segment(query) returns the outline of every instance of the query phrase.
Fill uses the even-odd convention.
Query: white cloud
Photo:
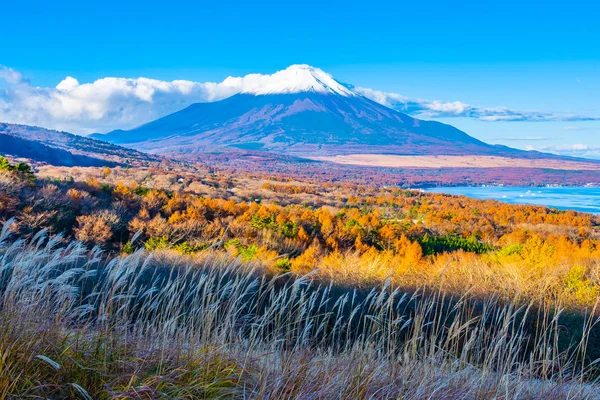
[[[67,77],[54,87],[36,87],[23,80],[19,72],[4,67],[0,72],[0,79],[5,81],[5,90],[0,85],[0,121],[4,122],[29,124],[79,133],[89,133],[120,128],[130,128],[179,110],[195,102],[216,101],[230,96],[243,90],[244,81],[227,78],[223,83],[204,83],[182,80],[176,80],[170,82],[146,78],[117,78],[111,77],[99,79],[91,83],[81,83],[73,77]]]
[[[217,101],[241,92],[254,91],[267,80],[279,77],[277,73],[269,76],[257,74],[251,74],[244,77],[229,77],[220,83],[183,80],[165,81],[146,78],[129,78],[107,77],[88,83],[82,83],[73,77],[66,77],[54,87],[39,87],[31,85],[18,71],[0,65],[0,121],[35,125],[83,134],[95,132],[105,132],[117,128],[128,129],[184,108],[193,103]],[[402,95],[363,88],[352,89],[375,101],[408,114],[423,118],[465,117],[488,121],[566,121],[599,120],[594,117],[538,112],[526,112],[505,108],[482,108],[460,102],[446,102],[435,100],[410,99]]]
[[[562,151],[587,151],[591,149],[592,149],[592,147],[586,144],[570,144],[566,145],[562,145],[550,146],[541,147],[548,150],[552,150],[557,152]],[[537,147],[531,146],[527,146],[527,150],[531,150],[540,149]]]
[[[396,107],[402,104],[406,105],[410,102],[409,98],[395,93],[378,91],[373,89],[356,87],[352,89],[366,97],[372,100],[388,107]]]
[[[22,77],[20,73],[10,68],[0,65],[0,79],[4,79],[6,81],[10,84],[15,84],[21,81]]]
[[[522,137],[500,137],[494,138],[494,140],[499,141],[547,141],[558,140],[562,139],[557,137],[537,136],[526,136]]]
[[[503,121],[507,122],[520,121],[529,122],[552,121],[591,121],[600,120],[600,117],[538,111],[524,111],[503,107],[487,108],[474,106],[457,101],[453,102],[444,102],[436,100],[410,99],[395,93],[378,91],[371,89],[358,87],[354,89],[363,95],[379,103],[414,116],[424,118],[439,118],[462,117],[471,118],[491,122],[496,122]]]
[[[549,146],[536,146],[530,145],[525,148],[527,150],[534,150],[568,156],[588,158],[600,158],[600,147],[586,144],[576,143],[574,144],[553,145]]]

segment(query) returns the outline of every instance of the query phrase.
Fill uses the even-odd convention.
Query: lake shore
[[[442,193],[453,195],[462,195],[478,199],[487,200],[495,200],[505,202],[511,204],[531,204],[550,207],[562,210],[572,210],[597,214],[600,214],[600,187],[579,187],[557,186],[531,187],[499,186],[457,186],[455,187],[433,187],[424,189],[425,192]]]

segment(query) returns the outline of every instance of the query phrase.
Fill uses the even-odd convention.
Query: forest
[[[474,396],[492,397],[504,393],[521,393],[524,399],[540,390],[535,379],[548,380],[548,394],[560,398],[569,391],[584,399],[591,383],[600,373],[593,362],[600,357],[600,333],[596,327],[600,280],[600,216],[537,206],[507,204],[398,188],[314,180],[304,181],[285,175],[266,176],[209,170],[192,172],[173,168],[34,167],[0,158],[0,219],[4,227],[0,241],[2,320],[7,332],[0,342],[4,369],[15,373],[0,384],[3,397],[17,389],[35,396],[86,398],[154,398],[273,397],[277,392],[266,383],[275,381],[280,394],[289,390],[290,397],[319,396],[315,388],[335,393],[345,384],[348,398],[387,398],[405,393],[407,398],[419,398],[419,393]],[[395,382],[412,371],[426,371],[431,387],[423,380],[411,388]],[[42,314],[30,316],[19,300],[36,298]],[[50,316],[43,335],[32,327],[44,313]],[[327,368],[331,370],[330,381],[313,384]],[[345,360],[354,360],[365,369],[348,371]],[[132,342],[131,349],[118,347],[116,337]],[[506,373],[520,377],[504,389]],[[103,358],[122,361],[121,367],[101,362]],[[313,352],[321,354],[322,366],[316,366]],[[24,267],[33,274],[28,280],[22,272]],[[186,343],[201,343],[190,351]],[[376,392],[382,385],[391,391]]]
[[[273,274],[289,272],[299,277],[317,270],[313,277],[342,284],[368,286],[390,280],[403,289],[440,285],[457,294],[473,291],[540,300],[540,296],[559,299],[571,307],[592,307],[599,293],[600,217],[573,211],[560,211],[538,206],[515,205],[400,189],[378,189],[349,184],[331,185],[314,185],[282,179],[254,183],[256,189],[241,194],[235,187],[247,187],[249,179],[205,178],[205,183],[226,188],[222,197],[201,195],[186,191],[183,183],[174,188],[150,188],[129,179],[127,171],[120,171],[121,177],[111,177],[111,168],[96,169],[97,176],[78,182],[70,178],[34,179],[28,167],[22,164],[7,168],[2,175],[0,219],[15,219],[14,229],[19,235],[31,235],[43,229],[107,251],[129,254],[142,247],[149,251],[175,252],[195,257],[205,256],[210,252],[219,252],[260,264]],[[319,196],[326,191],[330,197]]]

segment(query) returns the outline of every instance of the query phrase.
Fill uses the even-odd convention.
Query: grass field
[[[441,292],[402,293],[386,284],[366,291],[340,288],[302,278],[266,276],[259,265],[211,255],[194,258],[163,252],[148,254],[141,250],[126,257],[106,258],[97,250],[89,250],[77,242],[65,243],[60,237],[48,238],[42,232],[26,242],[10,236],[6,225],[0,238],[1,275],[0,280],[0,398],[145,399],[199,398],[280,399],[376,399],[393,398],[416,399],[538,399],[593,398],[596,392],[594,363],[586,356],[588,333],[596,322],[592,317],[581,319],[581,337],[564,350],[558,346],[563,329],[559,321],[560,309],[537,311],[528,306],[470,297],[452,298]]]
[[[562,170],[600,170],[600,163],[584,161],[574,161],[551,159],[516,159],[504,157],[488,156],[409,156],[378,154],[352,154],[334,156],[312,157],[310,159],[333,162],[337,164],[394,168],[499,168],[538,168]]]

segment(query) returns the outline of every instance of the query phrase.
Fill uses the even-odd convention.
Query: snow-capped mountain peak
[[[320,69],[304,64],[297,64],[269,75],[257,74],[251,74],[241,78],[228,77],[223,83],[233,86],[240,86],[244,89],[240,93],[260,95],[275,94],[284,94],[306,92],[315,92],[329,94],[335,94],[347,97],[358,95],[355,92],[338,82],[329,74]]]
[[[117,130],[96,138],[141,150],[160,153],[184,153],[238,149],[299,156],[349,154],[426,154],[433,155],[498,154],[499,150],[482,142],[451,126],[431,121],[421,121],[381,105],[361,95],[323,71],[308,65],[294,65],[269,75],[252,74],[237,78],[229,77],[219,84],[219,89],[231,92],[231,96],[215,102],[193,104],[181,110],[128,131]]]

